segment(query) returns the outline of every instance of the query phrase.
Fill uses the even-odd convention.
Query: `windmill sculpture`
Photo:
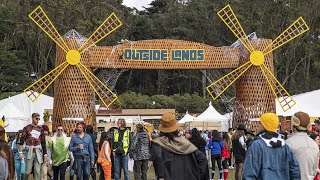
[[[95,125],[95,93],[98,95],[105,107],[109,107],[116,99],[116,95],[97,78],[91,73],[91,68],[142,69],[206,69],[237,68],[206,88],[215,100],[236,80],[236,98],[250,117],[242,117],[242,114],[234,115],[235,124],[240,120],[258,117],[264,112],[275,112],[275,100],[273,94],[277,96],[280,103],[285,102],[283,107],[287,106],[292,107],[295,103],[273,75],[273,64],[271,52],[309,29],[301,17],[271,43],[271,40],[260,39],[251,43],[247,38],[242,28],[229,5],[218,13],[227,25],[235,34],[250,53],[250,61],[244,63],[248,57],[240,58],[239,48],[229,47],[216,47],[194,42],[179,40],[172,40],[166,39],[137,41],[111,46],[100,47],[94,45],[122,25],[115,15],[111,14],[93,34],[83,43],[75,36],[68,38],[62,38],[40,6],[30,13],[29,17],[57,44],[56,61],[56,68],[24,90],[33,102],[54,82],[54,95],[53,124],[63,124],[69,131],[73,129],[79,117],[84,119],[86,123]],[[62,120],[68,117],[72,119]]]
[[[39,6],[28,15],[57,45],[57,51],[56,64],[58,66],[24,90],[24,91],[33,102],[56,80],[54,91],[59,95],[55,96],[54,105],[59,108],[55,108],[53,113],[61,118],[80,118],[76,115],[81,113],[81,118],[88,123],[95,122],[95,112],[87,109],[94,108],[95,104],[94,91],[106,108],[109,107],[117,98],[116,94],[114,93],[91,72],[93,71],[89,68],[88,53],[90,53],[90,48],[121,26],[122,24],[116,15],[113,13],[108,17],[84,43],[79,44],[75,38],[63,39],[55,27],[41,7]],[[62,123],[68,128],[72,129],[75,127],[71,127],[74,122],[72,123]],[[78,117],[70,117],[70,114],[73,114]],[[91,88],[95,91],[87,90]],[[60,93],[63,96],[59,96]],[[64,96],[66,93],[68,96]]]
[[[236,99],[242,99],[242,102],[249,108],[248,111],[252,111],[249,109],[258,109],[258,113],[260,107],[264,102],[262,96],[264,96],[262,91],[266,91],[271,90],[284,111],[289,109],[296,104],[290,95],[276,78],[273,74],[272,52],[276,49],[309,30],[309,28],[302,17],[299,18],[277,37],[271,42],[267,43],[258,41],[251,43],[229,4],[217,13],[218,15],[238,39],[249,53],[249,57],[243,58],[239,64],[243,64],[237,68],[208,86],[207,85],[207,90],[214,100],[218,97],[230,86],[238,79],[241,81],[237,83],[236,94]],[[261,113],[256,114],[252,114],[251,117],[241,117],[241,115],[234,117],[235,124],[249,118],[258,118]],[[260,109],[260,111],[265,111],[265,109]],[[262,85],[260,84],[269,84],[267,85]]]

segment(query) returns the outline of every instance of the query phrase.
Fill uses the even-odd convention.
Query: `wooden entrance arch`
[[[179,40],[159,39],[161,40],[147,40],[131,42],[114,46],[108,46],[102,47],[98,46],[92,47],[80,60],[91,70],[92,68],[147,69],[218,69],[235,68],[239,67],[242,63],[248,60],[245,58],[240,59],[239,48],[227,47],[216,47],[194,42]],[[95,96],[94,92],[87,81],[83,78],[80,70],[76,69],[71,66],[57,79],[54,85],[54,98],[53,127],[57,124],[62,124],[68,129],[74,129],[76,121],[70,120],[62,120],[65,118],[84,118],[86,123],[95,125],[95,110],[94,108]],[[265,112],[275,112],[275,101],[271,90],[264,81],[262,74],[253,74],[248,70],[236,85],[237,90],[236,95],[237,100],[242,105],[241,109],[244,113],[237,113],[234,119],[234,126],[239,122],[244,122],[245,119],[258,117]],[[57,46],[57,51],[56,66],[65,61],[61,48]],[[270,40],[258,40],[253,43],[257,49],[263,48],[271,42]],[[74,38],[69,38],[65,40],[69,46],[77,50],[78,40]],[[151,57],[154,50],[158,52],[164,51],[162,59],[155,60]],[[201,59],[191,60],[190,51],[197,53],[202,52]],[[266,60],[269,67],[273,71],[272,54]],[[189,57],[174,56],[175,53],[181,54],[182,50],[185,54],[189,53]],[[135,59],[125,59],[130,57],[130,53],[136,53]]]
[[[56,68],[24,90],[33,102],[55,81],[54,86],[53,126],[63,124],[68,131],[73,130],[78,120],[82,119],[88,124],[95,125],[95,93],[107,107],[114,102],[118,97],[92,73],[92,68],[135,69],[215,69],[232,68],[236,69],[207,87],[208,92],[214,98],[218,98],[234,81],[236,88],[236,105],[233,117],[233,127],[240,123],[250,124],[247,120],[259,118],[264,112],[275,112],[275,95],[282,107],[291,108],[295,103],[288,93],[273,75],[274,71],[272,51],[276,49],[309,30],[304,20],[300,17],[273,41],[266,39],[249,40],[229,5],[218,12],[219,16],[239,40],[249,53],[240,57],[240,49],[231,47],[216,47],[194,42],[178,40],[146,40],[126,43],[113,46],[100,47],[95,45],[122,25],[117,16],[113,13],[106,19],[88,39],[84,39],[72,30],[67,37],[62,38],[46,14],[40,6],[30,13],[29,17],[57,44],[56,59]]]

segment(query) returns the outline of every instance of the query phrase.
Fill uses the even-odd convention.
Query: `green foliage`
[[[194,113],[200,113],[204,111],[208,106],[210,99],[200,97],[197,93],[191,94],[186,93],[181,95],[179,94],[175,94],[171,96],[159,95],[155,95],[149,96],[134,92],[130,91],[122,94],[119,98],[123,108],[128,109],[176,109],[176,112],[183,113],[187,111]],[[213,105],[216,109],[222,113],[225,113],[225,109],[219,103],[219,101],[214,101]]]

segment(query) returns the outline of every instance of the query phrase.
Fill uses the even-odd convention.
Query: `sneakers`
[[[229,169],[234,169],[234,166],[229,166]]]

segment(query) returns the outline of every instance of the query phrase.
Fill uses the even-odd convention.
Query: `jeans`
[[[25,159],[23,164],[21,164],[21,160],[19,159],[15,159],[15,165],[17,177],[17,180],[24,180],[25,169],[26,165],[26,161]]]
[[[59,172],[60,174],[60,180],[65,180],[65,174],[67,167],[67,162],[65,162],[63,163],[58,166],[53,166],[54,180],[58,180],[59,178]]]
[[[135,160],[134,163],[133,171],[134,173],[134,179],[137,180],[147,180],[147,176],[148,164],[148,160]]]
[[[124,156],[114,156],[114,178],[115,180],[119,180],[120,178],[121,167],[124,171],[124,174],[125,180],[130,180],[128,172],[128,154]]]
[[[90,175],[90,159],[77,158],[75,159],[76,167],[77,167],[76,170],[77,180],[82,180],[82,174],[83,176],[83,180],[88,180]]]

